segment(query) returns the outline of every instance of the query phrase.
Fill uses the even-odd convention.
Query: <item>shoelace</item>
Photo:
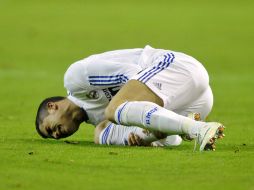
[[[197,141],[199,141],[200,135],[201,134],[197,134],[195,135],[198,137],[194,138],[194,145],[193,152],[195,152],[197,147]]]
[[[197,151],[196,150],[197,145],[197,141],[196,137],[194,141],[194,145],[193,152]]]

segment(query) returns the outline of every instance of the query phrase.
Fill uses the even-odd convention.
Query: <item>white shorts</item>
[[[209,77],[207,72],[201,63],[192,57],[182,53],[170,51],[162,51],[160,56],[152,62],[149,67],[145,69],[133,78],[145,84],[156,94],[163,100],[165,108],[173,111],[177,113],[182,115],[187,116],[189,112],[197,112],[201,114],[201,118],[205,119],[210,112],[212,108],[213,102],[213,95],[211,89],[209,85]]]

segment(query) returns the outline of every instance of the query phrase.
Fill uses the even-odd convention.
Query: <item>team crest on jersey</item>
[[[97,91],[91,91],[88,93],[88,97],[91,99],[98,99],[99,97],[99,95]]]

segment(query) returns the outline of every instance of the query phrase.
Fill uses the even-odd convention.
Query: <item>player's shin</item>
[[[187,117],[182,116],[175,113],[171,111],[159,106],[155,103],[143,101],[134,101],[132,102],[126,102],[120,105],[117,109],[115,113],[115,121],[120,124],[130,126],[138,126],[145,129],[158,131],[169,134],[187,134],[191,136],[195,136],[198,132],[198,128],[204,124],[205,122],[195,121]]]

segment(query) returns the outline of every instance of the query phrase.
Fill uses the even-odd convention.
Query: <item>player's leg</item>
[[[170,134],[187,134],[200,139],[198,135],[202,137],[199,141],[201,145],[201,151],[208,141],[220,132],[217,128],[221,129],[221,125],[217,123],[213,123],[207,124],[208,123],[194,121],[186,117],[179,115],[160,106],[163,102],[165,107],[170,106],[165,104],[167,97],[164,100],[163,96],[158,96],[158,90],[154,90],[155,88],[150,85],[142,83],[144,81],[132,80],[127,83],[113,99],[106,110],[106,116],[109,120],[126,125],[130,125],[139,126],[146,129],[158,131]],[[177,72],[171,72],[171,74],[179,74],[180,78],[176,78],[172,75],[174,78],[168,80],[163,84],[165,92],[165,86],[171,82],[180,81],[179,86],[181,87],[174,89],[167,89],[168,92],[174,92],[173,95],[181,95],[179,98],[185,97],[190,99],[203,92],[208,85],[208,81],[206,73],[199,73],[198,70],[190,75],[179,72],[179,68],[175,68]],[[182,99],[184,105],[186,99]],[[187,94],[189,89],[192,93]],[[202,68],[196,68],[202,70]],[[164,74],[168,74],[166,71]],[[173,97],[169,97],[169,99]]]
[[[186,116],[187,116],[192,113],[198,113],[195,115],[199,117],[198,120],[200,120],[205,121],[208,116],[212,110],[213,104],[213,94],[211,89],[210,86],[209,86],[199,97],[188,105],[173,111],[181,115]]]
[[[182,107],[178,107],[178,109],[174,110],[173,111],[180,115],[186,116],[193,119],[197,121],[205,121],[205,120],[211,111],[212,110],[213,102],[213,95],[212,91],[210,87],[208,87],[199,97],[188,105],[186,105]],[[182,139],[187,141],[194,140],[191,138],[187,135],[181,135],[181,138],[177,135],[171,135],[167,137],[167,138],[156,141],[152,143],[152,146],[177,146],[181,144]],[[215,149],[215,145],[211,144],[211,148]]]
[[[212,91],[210,87],[208,87],[197,99],[191,102],[191,104],[181,107],[177,106],[178,109],[174,110],[173,111],[178,114],[181,115],[188,117],[197,121],[205,121],[205,120],[211,111],[212,110],[213,102],[213,96]],[[191,138],[187,135],[180,135],[182,136],[176,135],[169,135],[171,136],[167,136],[167,138],[156,141],[151,144],[153,146],[179,146],[182,142],[182,140],[189,141],[194,139]],[[177,100],[174,101],[176,101],[175,105],[176,107]],[[215,145],[210,145],[214,147],[215,149]]]
[[[222,136],[223,128],[221,124],[217,123],[207,123],[203,122],[195,121],[187,117],[182,116],[175,113],[162,107],[161,107],[154,103],[145,101],[131,101],[129,102],[125,102],[118,106],[114,112],[114,121],[120,124],[128,126],[138,126],[145,129],[151,130],[158,131],[168,134],[186,134],[193,138],[197,138],[200,145],[200,150],[203,150],[209,141]],[[138,90],[142,90],[141,86]]]
[[[213,94],[211,89],[210,86],[199,96],[199,97],[190,104],[180,108],[180,107],[177,109],[172,111],[184,116],[188,116],[190,118],[194,119],[198,121],[205,121],[212,109],[213,103]],[[184,139],[182,140],[194,140],[187,135],[182,135],[180,136]]]
[[[120,125],[117,125],[107,120],[105,120],[96,126],[94,140],[95,144],[119,145],[127,145],[144,146],[148,146],[154,141],[158,139],[153,133],[148,132],[148,131],[138,127],[128,127]]]
[[[158,103],[162,104],[162,100],[144,84],[136,80],[131,80],[124,86],[112,100],[107,108],[106,113],[106,117],[110,120],[117,123],[129,126],[138,126],[147,129],[158,131],[169,134],[181,134],[190,133],[190,129],[195,130],[191,133],[195,134],[198,127],[205,124],[202,122],[197,122],[192,120],[188,118],[177,114],[158,105]],[[193,126],[193,128],[189,128],[189,126]],[[140,101],[144,99],[146,101]]]
[[[176,146],[180,145],[182,141],[181,137],[177,135],[173,135],[167,136],[167,138],[156,141],[155,140],[160,139],[148,131],[137,127],[126,127],[121,125],[117,125],[105,120],[95,127],[95,135],[94,142],[97,144],[120,145],[142,145],[163,146]],[[203,118],[205,118],[211,110],[212,106],[213,99],[211,90],[210,88],[204,92],[201,96],[190,105],[186,106],[185,108],[179,109],[175,112],[181,115],[190,117],[189,114],[192,113],[198,113]],[[191,118],[195,120],[195,117]],[[102,140],[102,136],[104,139],[106,140]]]
[[[190,126],[193,126],[193,133],[195,133],[198,127],[205,124],[201,122],[196,122],[186,117],[177,114],[171,111],[175,108],[183,107],[185,105],[196,99],[209,85],[209,79],[206,71],[201,64],[194,60],[187,57],[185,62],[181,60],[171,63],[170,67],[162,68],[161,63],[162,62],[158,61],[158,68],[156,67],[148,68],[137,75],[134,79],[127,82],[113,99],[108,106],[105,113],[106,114],[106,118],[112,121],[126,125],[138,126],[152,130],[163,132],[169,134],[177,134],[190,133]]]
[[[152,90],[142,83],[136,80],[131,80],[126,83],[114,97],[110,102],[106,109],[105,114],[106,114],[106,118],[110,120],[110,121],[114,121],[114,113],[118,106],[125,102],[130,101],[142,101],[153,102],[160,106],[163,106],[163,102],[162,98],[161,98],[152,91]]]

